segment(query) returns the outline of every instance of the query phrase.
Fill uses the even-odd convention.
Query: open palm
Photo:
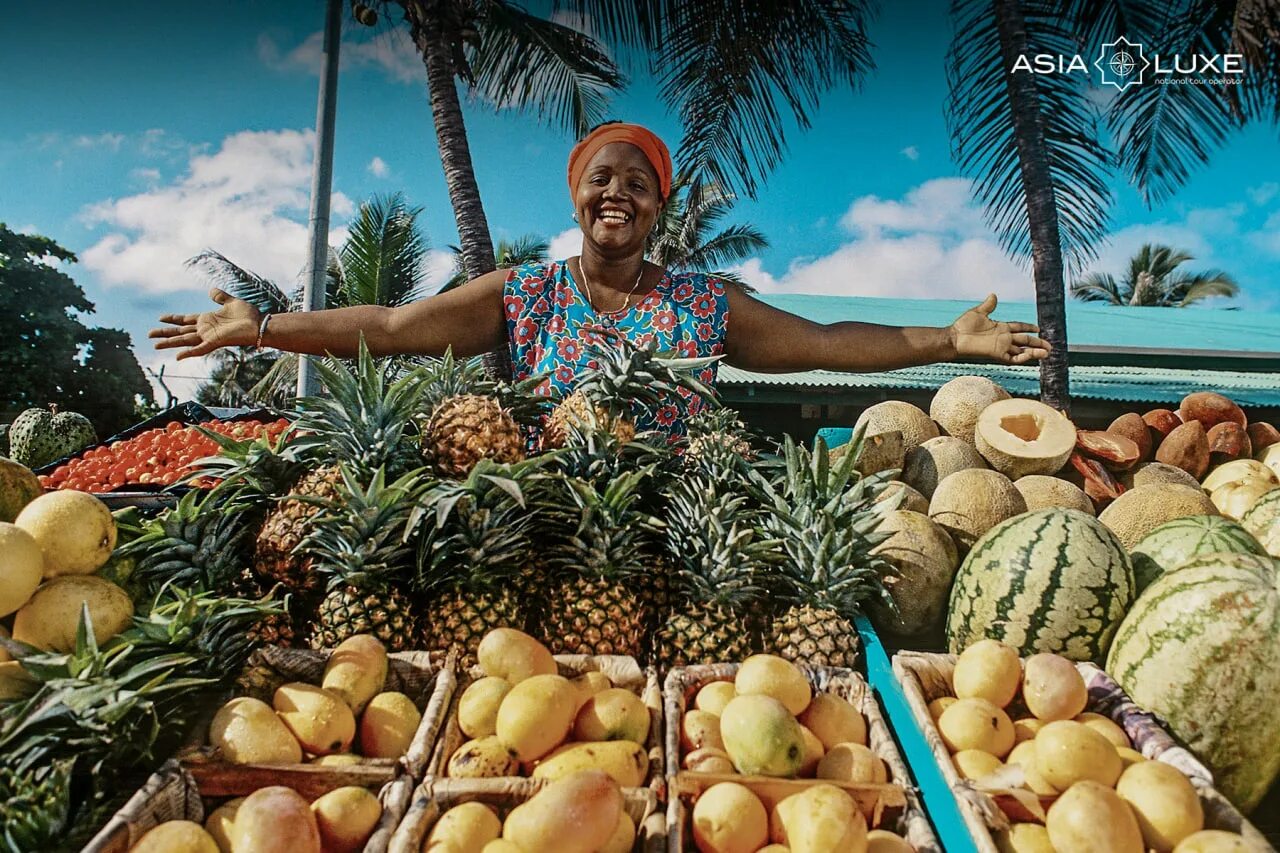
[[[156,349],[184,348],[177,356],[178,360],[205,355],[221,347],[234,346],[248,346],[255,343],[261,314],[251,303],[233,297],[219,288],[213,288],[209,295],[219,306],[216,310],[197,314],[164,314],[159,321],[170,325],[151,330],[147,337],[157,340]]]
[[[993,320],[990,316],[997,306],[997,297],[991,293],[982,303],[961,315],[950,327],[958,357],[990,360],[1008,364],[1023,364],[1047,357],[1050,351],[1049,345],[1034,334],[1038,329],[1035,325],[1023,323],[1009,323]]]

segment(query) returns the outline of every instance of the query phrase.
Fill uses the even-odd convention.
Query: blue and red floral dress
[[[594,311],[565,262],[530,262],[511,271],[505,282],[504,307],[515,375],[520,380],[539,373],[548,376],[537,393],[565,395],[572,391],[578,372],[594,366],[591,347],[605,342],[610,331],[620,332],[636,345],[647,346],[656,341],[658,351],[670,351],[681,357],[722,356],[728,317],[728,301],[723,281],[703,273],[664,273],[658,284],[627,311],[615,314]],[[637,429],[663,431],[671,441],[684,434],[686,420],[705,408],[705,402],[697,395],[682,388],[678,399],[667,398],[656,410],[638,413]],[[716,362],[700,371],[698,379],[713,387],[717,373]]]

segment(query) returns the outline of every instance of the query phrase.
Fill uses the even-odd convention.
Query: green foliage
[[[1070,285],[1072,297],[1087,302],[1105,302],[1113,305],[1154,307],[1186,307],[1212,297],[1233,297],[1239,294],[1239,287],[1230,275],[1219,270],[1190,274],[1176,270],[1181,264],[1194,259],[1190,253],[1161,245],[1145,244],[1130,260],[1129,268],[1119,282],[1109,273],[1098,272],[1090,273]]]
[[[135,422],[136,406],[153,398],[151,388],[132,351],[130,336],[121,330],[85,326],[79,316],[95,311],[79,285],[53,262],[75,263],[75,255],[46,237],[16,233],[0,222],[0,376],[0,411],[16,411],[56,403],[61,409],[86,414],[100,436],[112,435]]]
[[[534,235],[525,235],[513,241],[500,240],[495,249],[495,268],[500,269],[511,269],[529,262],[547,259],[549,252],[549,243]],[[454,255],[454,271],[450,278],[438,291],[442,293],[464,284],[469,278],[466,272],[462,250],[457,246],[449,247]]]
[[[711,234],[716,225],[733,210],[735,196],[714,184],[698,184],[685,172],[675,178],[667,204],[663,208],[648,244],[648,256],[651,261],[669,269],[706,272],[735,283],[749,292],[753,291],[736,274],[724,271],[723,267],[746,259],[768,247],[768,240],[758,228],[749,224],[731,225]]]

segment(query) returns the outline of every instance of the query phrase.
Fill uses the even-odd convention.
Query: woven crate
[[[667,835],[670,853],[683,853],[694,848],[688,834],[690,805],[703,790],[716,782],[731,781],[748,786],[769,805],[781,797],[816,784],[836,784],[855,798],[871,826],[889,829],[903,836],[920,853],[941,853],[942,849],[920,804],[916,790],[910,784],[911,777],[869,686],[858,673],[847,669],[824,667],[801,667],[815,693],[831,693],[850,701],[864,716],[868,725],[868,746],[884,761],[891,781],[886,785],[864,785],[812,780],[788,780],[692,772],[681,769],[680,725],[686,708],[701,687],[714,681],[733,681],[740,666],[733,662],[671,669],[664,685],[665,743],[668,783]]]
[[[954,696],[953,678],[956,655],[906,651],[893,656],[893,668],[902,686],[908,704],[958,802],[966,826],[980,853],[998,853],[992,832],[1009,828],[1011,815],[1034,820],[1023,804],[1011,796],[987,794],[958,774],[928,709],[928,703],[940,697]],[[1189,778],[1201,800],[1205,815],[1205,828],[1236,832],[1260,850],[1274,851],[1264,837],[1213,786],[1212,775],[1191,753],[1177,744],[1155,716],[1135,705],[1110,676],[1091,663],[1076,663],[1090,693],[1086,710],[1107,716],[1123,728],[1135,748],[1146,758],[1171,764]],[[1040,797],[1041,806],[1047,808],[1054,798]]]
[[[247,795],[262,787],[281,785],[293,788],[310,801],[338,787],[357,785],[376,792],[384,810],[377,826],[364,848],[364,853],[385,853],[392,834],[404,816],[413,792],[413,780],[404,774],[392,781],[370,781],[359,773],[344,772],[349,768],[277,767],[273,779],[264,774],[226,778],[216,783],[200,782],[178,762],[171,760],[152,776],[83,849],[81,853],[125,853],[151,828],[168,820],[188,820],[203,824],[209,813],[226,799]]]
[[[371,784],[389,782],[402,772],[417,780],[423,777],[457,682],[452,663],[436,653],[412,652],[390,653],[384,690],[404,693],[412,699],[422,713],[422,719],[406,754],[398,759],[367,759],[347,768]],[[270,703],[276,687],[289,682],[319,684],[331,652],[266,646],[255,651],[242,671],[235,690],[222,699],[229,700],[234,695],[249,695]],[[178,756],[186,768],[199,780],[243,776],[248,779],[269,778],[280,770],[279,765],[239,765],[225,761],[209,743],[209,726],[216,707],[196,726],[192,741]],[[288,767],[317,769],[310,765],[284,765]]]
[[[635,659],[627,656],[592,656],[562,655],[555,658],[560,674],[571,679],[592,671],[604,672],[616,688],[629,689],[642,699],[650,711],[650,731],[646,745],[649,755],[648,786],[661,795],[663,779],[662,697],[655,670],[641,670]],[[447,766],[450,758],[458,748],[469,740],[458,726],[458,701],[468,685],[485,676],[480,667],[474,667],[459,681],[454,700],[450,705],[428,768],[428,775],[439,778],[447,778]],[[523,777],[502,777],[510,780]]]
[[[502,819],[516,806],[527,801],[541,788],[550,783],[540,780],[511,778],[505,779],[453,779],[428,777],[414,792],[406,814],[391,838],[388,853],[420,853],[424,841],[440,816],[454,806],[467,802],[477,801],[494,807]],[[647,789],[623,788],[624,808],[636,824],[637,836],[634,853],[659,853],[666,850],[665,822],[656,793]]]

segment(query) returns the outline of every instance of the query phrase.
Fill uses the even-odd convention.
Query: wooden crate
[[[83,849],[81,853],[125,853],[151,828],[168,820],[188,820],[203,824],[209,813],[226,799],[247,795],[262,787],[281,785],[293,788],[310,801],[338,787],[357,785],[376,792],[384,810],[377,826],[364,848],[364,853],[384,853],[394,831],[404,816],[413,792],[414,780],[403,774],[391,781],[371,781],[368,775],[350,769],[298,766],[276,768],[274,776],[263,773],[223,777],[208,781],[199,780],[176,760],[171,760],[152,776]]]
[[[305,764],[284,766],[299,771],[304,778],[306,769],[344,769],[370,785],[390,782],[402,772],[417,781],[424,775],[457,683],[452,661],[439,654],[412,651],[388,654],[388,673],[383,690],[407,694],[422,712],[422,719],[406,754],[397,759],[365,759],[358,765],[340,768],[319,768]],[[249,695],[271,704],[271,695],[280,684],[296,681],[319,685],[331,651],[266,646],[255,651],[242,671],[234,691],[223,697],[224,702],[235,696]],[[209,726],[216,707],[196,726],[192,741],[177,756],[189,772],[202,784],[224,784],[224,780],[242,777],[248,780],[270,778],[282,768],[278,765],[243,765],[226,762],[209,743]]]
[[[627,656],[592,656],[563,655],[555,657],[560,674],[571,679],[592,671],[604,672],[616,688],[629,689],[644,701],[650,712],[650,731],[646,745],[649,755],[648,786],[661,795],[664,763],[663,749],[662,697],[655,670],[641,670],[635,659]],[[458,725],[458,701],[468,685],[485,676],[480,667],[473,667],[459,682],[445,720],[428,768],[428,775],[439,778],[447,778],[447,764],[454,752],[468,740]],[[524,777],[500,777],[508,779],[516,779]]]
[[[528,800],[541,788],[550,783],[539,780],[514,778],[500,779],[453,779],[428,777],[414,792],[406,814],[390,840],[388,853],[420,853],[424,841],[440,816],[454,806],[467,802],[477,801],[494,807],[503,820],[512,808]],[[637,837],[633,853],[660,853],[666,849],[665,822],[656,794],[649,789],[623,788],[624,807],[637,826]]]
[[[1025,802],[1008,795],[987,793],[960,777],[927,707],[936,698],[954,695],[953,679],[956,655],[906,651],[894,655],[893,668],[900,682],[909,707],[957,801],[967,829],[980,853],[999,853],[992,832],[1009,828],[1011,816],[1024,820],[1036,819]],[[1107,716],[1123,728],[1135,748],[1146,758],[1171,764],[1190,779],[1200,798],[1205,812],[1205,828],[1226,830],[1239,834],[1262,851],[1274,851],[1265,838],[1213,786],[1212,774],[1188,751],[1177,744],[1155,716],[1136,705],[1110,676],[1091,663],[1076,663],[1090,693],[1086,710]],[[1054,797],[1038,797],[1041,809],[1049,807]]]
[[[801,667],[816,693],[833,693],[851,702],[864,716],[868,725],[868,745],[885,763],[891,782],[885,785],[861,785],[820,780],[789,780],[692,772],[681,769],[680,724],[686,709],[700,688],[713,681],[732,681],[740,666],[734,662],[671,669],[664,685],[665,744],[668,784],[667,836],[670,853],[682,853],[693,848],[688,826],[691,806],[701,792],[717,782],[734,781],[752,789],[768,806],[787,795],[817,784],[833,784],[846,790],[858,804],[871,828],[886,828],[903,836],[920,853],[941,853],[941,847],[922,808],[907,769],[879,706],[864,679],[853,670],[825,667]]]

